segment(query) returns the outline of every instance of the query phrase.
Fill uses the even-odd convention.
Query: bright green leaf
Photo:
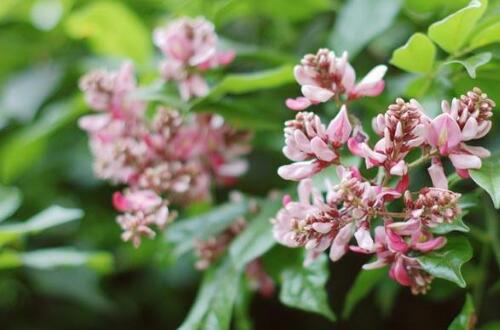
[[[482,188],[487,191],[491,198],[494,204],[495,208],[500,208],[500,171],[498,170],[500,165],[500,153],[482,161],[482,165],[480,169],[474,170],[470,170],[470,174],[472,179]]]
[[[454,54],[461,49],[464,45],[475,26],[476,22],[480,19],[487,7],[487,0],[472,0],[468,6],[456,12],[433,24],[429,28],[428,33],[429,37],[443,49],[449,53]]]
[[[476,69],[481,66],[488,63],[491,59],[493,55],[489,52],[485,52],[470,57],[466,59],[462,60],[452,60],[445,63],[446,64],[450,64],[457,63],[463,65],[465,68],[470,77],[474,79],[476,78]]]
[[[243,269],[246,264],[268,251],[275,243],[272,233],[272,227],[270,219],[276,215],[276,213],[281,206],[281,202],[278,197],[277,199],[269,200],[259,204],[260,208],[258,215],[254,218],[250,224],[231,244],[229,248],[229,254],[232,261],[237,269]]]
[[[483,29],[475,33],[474,34],[468,46],[472,49],[478,48],[486,45],[500,41],[500,21],[488,26]]]
[[[194,239],[205,239],[222,231],[239,217],[243,215],[248,211],[249,203],[248,199],[241,200],[243,201],[226,203],[212,209],[208,212],[186,219],[179,219],[170,225],[165,234],[166,241],[175,245],[174,251],[175,255],[179,256],[187,252],[193,248]]]
[[[466,283],[461,273],[461,266],[472,258],[472,248],[468,240],[462,236],[456,236],[452,237],[449,237],[446,245],[441,249],[419,257],[417,259],[425,271],[436,277],[452,281],[461,287],[465,287]]]
[[[18,188],[12,187],[6,187],[0,186],[0,222],[4,221],[7,218],[13,214],[19,207],[21,203],[22,197],[21,193]]]
[[[130,58],[142,62],[146,61],[150,56],[152,52],[152,46],[150,33],[138,16],[125,5],[119,2],[111,1],[100,1],[92,3],[80,10],[73,12],[68,18],[66,22],[67,33],[72,37],[78,39],[86,38],[94,50],[100,54],[117,56]]]
[[[406,71],[418,73],[428,73],[432,72],[434,65],[436,48],[432,41],[424,34],[420,33],[416,33],[410,37],[410,38],[405,45],[395,50],[390,61],[390,63]]]
[[[6,269],[17,268],[21,266],[22,266],[22,259],[20,255],[20,254],[15,251],[5,250],[4,250],[0,252],[0,270]]]
[[[467,293],[465,302],[463,308],[457,316],[452,322],[448,328],[448,330],[469,330],[474,329],[477,319],[473,302],[471,296]]]
[[[401,1],[397,0],[374,1],[372,0],[349,0],[342,8],[339,13],[328,44],[333,49],[340,55],[344,51],[348,51],[351,58],[353,58],[373,39],[389,27],[399,11]]]
[[[282,274],[282,285],[279,297],[281,302],[288,306],[311,312],[317,313],[324,316],[333,322],[336,318],[328,303],[328,296],[325,288],[325,284],[328,279],[328,258],[323,254],[308,266],[304,267],[301,263],[285,269]]]
[[[23,266],[39,269],[49,269],[61,267],[69,267],[86,266],[91,267],[100,272],[109,272],[112,267],[112,256],[106,252],[87,252],[79,251],[73,248],[68,248],[50,248],[31,251],[20,254]]]
[[[359,302],[371,292],[375,287],[379,283],[387,276],[387,269],[383,268],[372,270],[361,270],[358,274],[346,297],[344,307],[342,314],[342,318],[346,319],[350,316],[352,312]]]

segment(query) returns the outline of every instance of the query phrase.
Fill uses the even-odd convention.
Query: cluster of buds
[[[279,167],[278,174],[285,179],[299,181],[297,202],[287,196],[283,201],[283,207],[272,220],[274,237],[279,243],[292,248],[303,247],[309,251],[306,264],[328,248],[331,261],[337,261],[348,251],[376,255],[377,260],[363,267],[369,269],[390,265],[389,276],[416,294],[426,293],[433,278],[420,264],[419,257],[442,248],[446,243],[446,237],[433,235],[433,228],[456,221],[462,215],[458,202],[461,195],[449,190],[440,156],[447,156],[461,177],[468,177],[468,169],[481,167],[481,158],[489,155],[488,150],[478,146],[470,146],[464,142],[484,137],[491,128],[492,109],[496,104],[476,87],[465,95],[449,103],[442,102],[443,113],[432,120],[416,100],[405,101],[399,98],[373,121],[373,130],[381,137],[372,149],[368,143],[368,137],[359,126],[352,127],[345,103],[327,128],[322,125],[318,116],[311,112],[299,112],[295,119],[285,123],[285,146],[282,153],[296,163]],[[345,102],[363,95],[377,95],[382,91],[383,82],[373,85],[376,92],[364,94],[353,92],[353,79],[348,77],[353,71],[348,63],[346,54],[340,59],[322,48],[316,55],[307,55],[294,71],[306,99],[288,100],[289,107],[296,110],[316,103],[328,101],[335,95],[346,93]],[[338,152],[345,143],[352,154],[364,159],[367,168],[379,168],[378,177],[371,179],[364,178],[357,167],[344,168]],[[409,170],[426,161],[430,161],[429,174],[434,187],[424,187],[416,194],[409,191]],[[337,166],[338,184],[333,186],[327,178],[325,194],[314,187],[312,178],[320,171],[330,166]],[[415,150],[421,150],[421,158],[410,164],[406,157]],[[378,67],[367,76],[376,76],[379,81],[383,75]],[[403,200],[402,211],[391,211],[400,204],[392,201]],[[382,219],[383,224],[373,228],[373,219]],[[395,186],[391,186],[393,176],[400,178]],[[350,244],[354,237],[356,244]]]
[[[344,106],[339,113],[329,124],[327,128],[322,124],[320,118],[313,113],[299,112],[294,120],[290,120],[285,123],[284,136],[285,134],[285,146],[282,152],[291,160],[296,162],[292,164],[280,167],[278,171],[279,175],[288,180],[301,180],[311,176],[319,172],[332,164],[339,164],[339,150],[350,136],[352,128],[347,115],[347,111]]]
[[[231,242],[247,227],[247,220],[243,217],[238,217],[232,224],[219,234],[202,240],[199,239],[195,241],[195,253],[197,257],[196,268],[202,270],[206,269],[218,260],[226,251]],[[273,295],[275,288],[275,284],[272,278],[267,274],[259,257],[249,262],[246,266],[245,272],[250,283],[253,289],[260,292],[261,295],[265,297],[269,297]]]
[[[116,193],[113,199],[115,208],[124,213],[116,219],[124,231],[122,238],[138,247],[141,236],[152,237],[156,234],[150,226],[162,229],[175,217],[175,212],[169,212],[169,203],[184,205],[196,201],[209,199],[212,183],[230,184],[247,170],[247,163],[242,157],[250,151],[250,133],[231,128],[221,116],[209,113],[183,115],[172,108],[158,107],[152,119],[146,115],[147,103],[134,98],[137,86],[133,65],[127,62],[115,73],[101,70],[88,73],[79,82],[89,106],[100,113],[85,116],[79,119],[79,126],[89,133],[90,148],[94,158],[94,171],[97,177],[126,186],[124,193]],[[173,23],[169,29],[156,31],[156,40],[163,40],[160,46],[173,60],[186,64],[199,65],[206,69],[213,67],[218,63],[214,62],[216,37],[211,24],[201,19],[182,19]],[[172,27],[181,27],[177,34],[173,35]]]
[[[222,52],[218,50],[218,39],[213,24],[201,17],[195,18],[181,18],[172,22],[161,28],[156,29],[153,36],[155,44],[167,58],[161,64],[161,74],[166,81],[174,81],[178,84],[179,92],[183,100],[188,100],[194,97],[200,97],[206,95],[209,90],[208,86],[203,76],[204,71],[228,64],[233,60],[235,55],[233,51]]]
[[[300,65],[295,66],[294,70],[294,74],[297,81],[301,86],[302,97],[287,100],[286,105],[293,110],[303,110],[312,105],[328,101],[334,98],[339,101],[342,96],[349,100],[353,100],[365,96],[377,96],[384,90],[384,82],[382,79],[387,69],[385,65],[380,65],[372,69],[360,82],[356,84],[356,74],[353,68],[348,61],[348,55],[345,51],[341,57],[337,57],[334,52],[327,49],[319,49],[316,54],[306,54],[301,61]]]
[[[431,148],[430,154],[435,155],[433,167],[429,169],[434,185],[443,188],[447,188],[447,181],[438,156],[443,156],[448,157],[459,175],[463,178],[469,178],[468,170],[481,168],[481,158],[490,157],[490,152],[483,147],[467,145],[465,142],[482,138],[490,131],[492,124],[490,119],[492,115],[492,110],[495,106],[495,102],[488,98],[488,96],[477,87],[458,98],[454,98],[450,106],[448,102],[443,101],[442,106],[443,113],[435,118],[431,121],[427,130],[427,142]]]

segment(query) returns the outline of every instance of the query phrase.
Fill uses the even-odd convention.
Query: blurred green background
[[[84,216],[78,221],[71,221],[37,235],[26,232],[7,239],[8,245],[2,247],[2,237],[8,237],[0,231],[0,329],[173,329],[181,323],[193,302],[200,275],[193,267],[193,256],[175,261],[171,256],[170,247],[160,236],[136,249],[120,240],[120,230],[114,221],[115,213],[110,204],[113,187],[93,177],[86,136],[76,125],[77,118],[88,111],[77,88],[78,78],[88,70],[98,67],[116,68],[123,59],[134,59],[142,84],[147,85],[157,78],[157,64],[161,57],[152,45],[152,30],[173,17],[202,15],[214,22],[224,47],[237,49],[237,59],[226,71],[246,72],[285,67],[285,77],[275,86],[228,98],[219,109],[235,126],[257,130],[250,170],[235,188],[247,193],[264,196],[268,191],[287,185],[276,174],[276,168],[285,162],[281,152],[283,120],[295,115],[284,107],[284,99],[297,95],[299,89],[293,80],[291,68],[304,54],[326,46],[340,52],[346,48],[360,77],[376,64],[388,62],[394,49],[403,45],[414,32],[426,32],[429,24],[468,4],[463,0],[300,0],[156,0],[92,1],[88,0],[0,0],[0,183],[19,190],[1,189],[0,194],[16,199],[20,207],[10,219],[23,220],[55,204],[83,210]],[[337,324],[337,329],[445,329],[463,304],[463,293],[451,284],[437,280],[427,297],[414,297],[405,290],[398,291],[385,282],[355,309],[350,319]],[[369,126],[370,118],[381,112],[398,96],[417,97],[431,115],[438,112],[441,98],[450,99],[477,85],[500,103],[500,46],[492,43],[480,50],[492,53],[492,59],[477,70],[477,78],[473,79],[457,64],[444,66],[433,76],[405,73],[391,66],[387,78],[387,88],[382,96],[354,103],[352,110]],[[255,329],[332,329],[332,324],[322,317],[283,307],[276,296],[270,299],[255,297],[250,309]],[[491,255],[484,261],[478,255],[464,271],[471,286],[484,286],[479,307],[482,325],[499,316],[499,274]],[[327,286],[333,309],[339,310],[359,268],[366,260],[356,255],[331,266],[331,277]],[[92,251],[83,256],[66,250],[56,251],[54,266],[42,255],[42,265],[25,257],[20,261],[9,252],[29,251],[69,245],[77,251]],[[500,19],[500,1],[491,1],[482,24],[493,24]],[[496,127],[486,143],[492,153],[499,150]],[[208,203],[186,209],[181,216],[196,214],[211,207]],[[482,227],[484,219],[474,208],[468,218]],[[475,202],[478,209],[490,206],[487,194]],[[228,191],[218,190],[212,204],[225,200]],[[462,191],[470,190],[473,184],[466,182],[459,186]],[[84,259],[74,265],[66,260],[79,257]],[[482,252],[481,244],[475,242],[476,256]],[[324,113],[334,113],[334,109],[324,106]],[[218,112],[217,103],[210,108]],[[498,126],[499,118],[497,114],[494,126]],[[220,73],[210,78],[216,81]]]

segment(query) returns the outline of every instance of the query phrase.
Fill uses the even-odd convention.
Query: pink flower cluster
[[[298,112],[293,120],[285,122],[285,140],[284,155],[295,163],[279,167],[278,174],[285,179],[299,181],[297,202],[287,195],[283,200],[283,207],[272,221],[274,237],[280,243],[289,247],[304,247],[308,252],[306,264],[328,249],[331,261],[337,261],[348,251],[376,255],[377,260],[363,267],[369,269],[390,265],[389,276],[401,285],[410,287],[414,294],[424,293],[429,289],[433,276],[425,271],[417,258],[441,248],[446,244],[445,236],[435,236],[432,232],[435,227],[455,221],[462,214],[458,202],[460,195],[449,190],[441,159],[447,156],[461,177],[468,178],[468,170],[481,167],[481,158],[489,156],[487,149],[466,144],[487,134],[491,127],[492,109],[496,104],[476,87],[465,95],[442,104],[443,113],[433,119],[429,118],[420,104],[415,99],[407,102],[399,98],[373,121],[373,129],[380,138],[371,148],[367,136],[358,124],[354,128],[351,120],[345,102],[338,114],[325,129],[318,115],[311,112]],[[315,55],[307,55],[294,72],[308,101],[298,100],[289,103],[293,109],[299,109],[298,102],[308,105],[326,101],[339,93],[347,93],[346,102],[362,95],[377,95],[383,89],[383,81],[373,85],[372,92],[363,94],[353,92],[344,81],[354,81],[343,76],[353,70],[346,63],[347,54],[339,59],[327,50],[321,50]],[[409,171],[426,161],[430,162],[429,172],[433,187],[423,187],[417,194],[409,191]],[[343,167],[340,151],[344,144],[353,155],[363,158],[367,168],[377,167],[379,171],[376,179],[365,178],[357,167]],[[326,190],[314,186],[311,178],[322,170],[332,165],[337,167],[337,185],[326,179]],[[422,156],[414,162],[407,162],[408,155],[415,155],[419,150]],[[393,211],[395,200],[402,200],[404,207],[399,211]],[[326,95],[320,100],[308,92],[312,91]],[[328,84],[320,85],[321,77],[328,77]],[[375,226],[375,219],[381,219],[384,224]],[[306,81],[306,72],[311,79]]]
[[[200,97],[206,95],[209,89],[207,84],[202,75],[204,71],[229,64],[234,58],[236,54],[232,51],[222,52],[217,49],[218,43],[218,39],[212,23],[201,17],[195,18],[182,18],[174,21],[161,28],[154,30],[154,42],[167,58],[161,64],[161,71],[163,78],[167,81],[175,81],[178,85],[179,91],[183,100],[188,100],[194,97]]]
[[[372,69],[360,82],[356,84],[356,75],[355,71],[348,61],[348,55],[345,51],[341,57],[337,57],[334,52],[324,48],[319,50],[316,54],[306,54],[301,61],[300,65],[295,66],[294,70],[294,74],[297,81],[301,86],[302,97],[287,100],[286,105],[293,110],[303,110],[312,105],[329,101],[334,97],[338,102],[342,96],[349,100],[353,100],[365,96],[377,96],[384,90],[384,82],[382,79],[386,72],[387,67],[383,65],[379,65]]]
[[[97,177],[126,186],[124,192],[118,192],[112,197],[115,208],[124,213],[116,219],[124,231],[122,238],[138,247],[142,236],[153,237],[155,233],[150,226],[162,229],[175,217],[175,212],[169,212],[169,203],[182,205],[209,198],[212,183],[230,184],[247,170],[247,162],[242,157],[250,151],[249,141],[251,136],[248,132],[236,130],[228,125],[221,116],[214,114],[181,114],[178,110],[159,106],[151,119],[146,114],[147,103],[134,98],[134,92],[138,89],[132,64],[127,62],[116,73],[100,70],[91,72],[82,77],[80,85],[89,106],[100,113],[84,116],[79,121],[80,127],[88,132],[90,148],[94,158],[94,171]],[[212,66],[213,57],[203,57],[203,54],[214,52],[210,46],[216,37],[210,23],[200,20],[181,19],[172,26],[191,26],[190,37],[185,40],[178,36],[168,36],[172,43],[164,44],[162,49],[185,56],[186,63],[204,63],[207,68]]]

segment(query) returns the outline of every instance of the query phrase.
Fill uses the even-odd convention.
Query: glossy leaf
[[[448,330],[469,330],[474,329],[477,321],[477,318],[472,298],[468,293],[466,296],[465,302],[462,309],[453,321],[448,328]]]
[[[235,302],[241,276],[241,272],[237,270],[229,263],[224,263],[217,269],[211,269],[206,271],[195,301],[186,319],[178,329],[180,330],[229,329],[233,306]]]
[[[199,239],[205,239],[222,231],[239,217],[245,214],[248,210],[248,199],[244,199],[238,202],[232,202],[221,205],[205,213],[186,219],[177,219],[169,228],[165,233],[165,240],[175,246],[174,251],[175,255],[179,256],[187,252],[192,249],[194,240]]]
[[[498,170],[500,165],[500,154],[496,155],[482,161],[482,165],[480,169],[476,170],[470,170],[470,175],[473,180],[490,195],[490,196],[496,209],[500,208],[500,171]]]
[[[329,42],[329,47],[336,51],[340,55],[344,51],[348,51],[351,59],[353,58],[373,39],[389,27],[392,23],[400,8],[401,1],[397,0],[374,1],[370,0],[349,0],[340,11],[331,35]]]
[[[472,0],[468,6],[456,12],[433,24],[429,27],[428,34],[431,39],[435,42],[444,50],[451,54],[454,54],[462,48],[470,35],[475,26],[476,22],[480,19],[486,9],[487,4],[487,0]]]
[[[78,209],[71,209],[58,206],[53,206],[41,212],[24,222],[19,222],[0,226],[0,245],[11,241],[28,234],[35,234],[53,227],[67,223],[78,219],[83,216],[83,212]]]
[[[405,71],[419,73],[430,73],[433,69],[435,60],[436,48],[434,44],[425,34],[420,33],[416,33],[410,37],[410,38],[405,45],[395,50],[390,61],[390,63]]]
[[[499,42],[500,40],[500,21],[495,23],[487,26],[483,29],[475,33],[472,37],[468,46],[472,49],[478,48],[489,44]]]
[[[342,318],[346,319],[349,318],[352,312],[359,302],[369,294],[387,275],[387,268],[379,268],[381,269],[367,270],[361,270],[358,274],[346,297],[344,306],[342,314]]]
[[[133,59],[143,62],[149,58],[152,52],[152,45],[150,33],[138,16],[125,5],[119,2],[109,1],[98,1],[90,4],[82,9],[73,12],[68,18],[66,24],[67,31],[70,36],[77,39],[88,39],[91,46],[96,52],[105,55],[110,55]]]
[[[301,263],[285,269],[282,274],[282,285],[279,297],[281,302],[288,306],[319,314],[324,316],[333,322],[336,318],[328,303],[328,296],[325,288],[325,284],[328,279],[328,258],[323,254],[307,267],[304,267]]]
[[[488,63],[491,59],[493,55],[489,52],[485,52],[470,57],[466,59],[462,60],[454,60],[446,62],[445,64],[452,64],[456,63],[460,64],[465,67],[466,70],[470,77],[474,79],[476,78],[476,72],[477,68]]]
[[[446,234],[453,231],[465,232],[469,232],[470,228],[464,223],[462,219],[466,215],[466,211],[464,214],[453,221],[454,222],[448,223],[444,223],[430,229],[432,233],[443,235],[441,234]]]
[[[453,237],[448,237],[447,244],[441,249],[419,257],[417,259],[423,268],[432,275],[436,277],[448,280],[455,283],[461,287],[465,287],[466,283],[461,273],[461,266],[472,258],[472,248],[468,240],[462,236],[455,236]]]
[[[19,207],[21,203],[22,197],[21,192],[17,188],[13,187],[6,187],[0,186],[0,223],[6,219],[14,213]]]
[[[243,269],[246,264],[268,251],[276,243],[272,234],[270,219],[276,215],[276,213],[281,206],[281,200],[277,197],[276,199],[264,201],[265,202],[259,204],[260,210],[257,216],[252,220],[250,224],[231,244],[229,248],[229,254],[232,261],[237,269]]]

